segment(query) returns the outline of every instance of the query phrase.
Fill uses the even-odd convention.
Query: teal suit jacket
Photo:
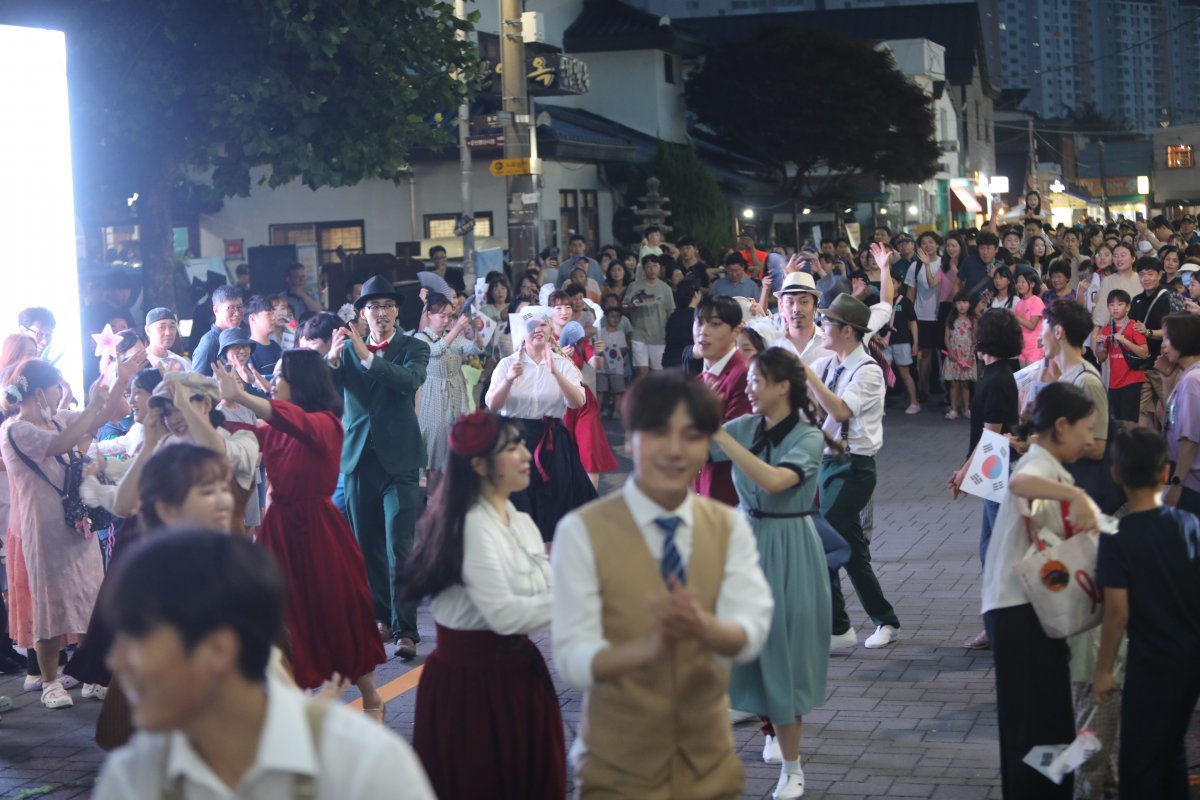
[[[415,395],[425,380],[430,351],[428,344],[397,331],[386,351],[375,354],[369,370],[365,369],[348,340],[344,345],[336,375],[344,393],[345,407],[343,416],[344,438],[341,462],[341,472],[348,475],[355,470],[368,443],[373,443],[379,461],[388,474],[397,476],[425,466],[425,449],[414,406]]]

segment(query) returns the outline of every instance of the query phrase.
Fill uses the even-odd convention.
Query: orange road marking
[[[422,664],[391,681],[379,688],[379,692],[385,703],[413,689],[418,685],[423,668]],[[361,697],[347,705],[351,708],[361,710],[364,704]]]

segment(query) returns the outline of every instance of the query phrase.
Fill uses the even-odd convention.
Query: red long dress
[[[587,473],[604,473],[616,470],[618,464],[609,444],[602,425],[601,413],[597,398],[585,382],[583,389],[585,396],[585,404],[578,408],[568,410],[563,420],[564,424],[574,437],[584,469]],[[577,368],[582,369],[584,363],[592,357],[595,349],[589,340],[581,340],[576,346],[570,358]]]
[[[376,626],[363,556],[348,524],[330,500],[336,487],[344,432],[340,420],[329,411],[308,413],[294,404],[272,400],[269,427],[256,428],[271,489],[271,500],[258,535],[258,542],[277,558],[287,583],[287,626],[291,639],[295,682],[302,688],[316,688],[335,671],[354,681],[387,660]]]

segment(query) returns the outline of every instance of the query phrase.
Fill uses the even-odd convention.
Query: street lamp
[[[811,214],[811,208],[807,207],[804,207],[802,211],[802,215],[807,215]]]
[[[745,208],[742,212],[742,218],[746,220],[753,220],[755,217],[755,211],[751,208]]]
[[[919,213],[919,208],[915,204],[911,204],[907,207],[907,211],[910,217],[916,217]]]

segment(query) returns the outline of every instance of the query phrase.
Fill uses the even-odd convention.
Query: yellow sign
[[[490,166],[490,171],[494,176],[499,177],[522,175],[541,175],[541,159],[510,158],[493,160]]]

